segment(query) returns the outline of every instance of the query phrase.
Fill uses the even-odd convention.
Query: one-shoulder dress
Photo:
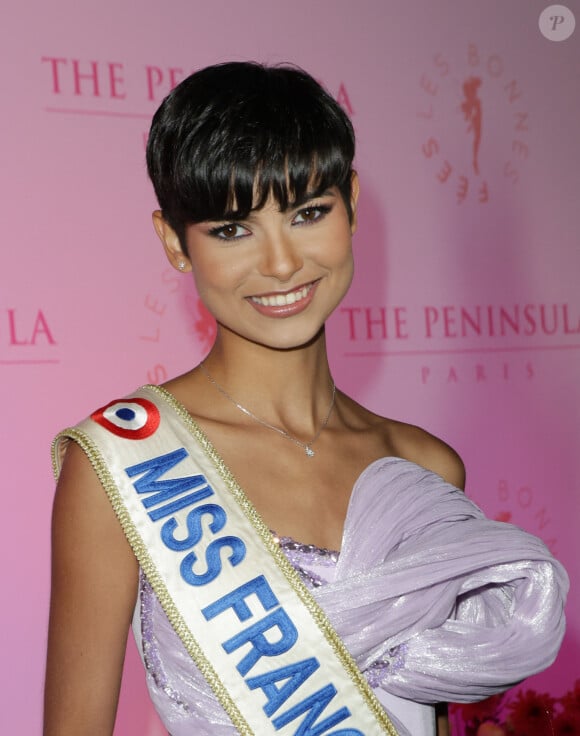
[[[432,736],[435,732],[434,703],[443,701],[464,702],[479,700],[505,689],[549,665],[555,657],[564,633],[564,602],[568,585],[566,573],[540,540],[514,526],[488,519],[465,495],[433,473],[401,458],[385,457],[367,467],[356,482],[350,502],[340,552],[321,549],[286,538],[278,539],[282,549],[327,615],[402,736]],[[141,573],[133,629],[146,669],[149,690],[157,712],[171,736],[233,736],[235,728],[175,634],[145,576]]]

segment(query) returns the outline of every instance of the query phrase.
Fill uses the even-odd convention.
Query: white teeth
[[[253,296],[250,298],[256,303],[265,306],[285,306],[293,304],[305,298],[308,294],[311,288],[311,284],[297,291],[286,294],[279,294],[261,297]]]

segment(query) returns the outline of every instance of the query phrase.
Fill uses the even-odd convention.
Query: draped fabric
[[[400,458],[384,458],[368,466],[354,487],[346,519],[342,547],[330,574],[327,561],[317,566],[308,554],[302,566],[313,579],[322,576],[324,582],[311,590],[394,720],[402,736],[431,736],[434,732],[432,712],[424,703],[479,700],[502,690],[551,664],[564,634],[563,605],[568,586],[567,574],[541,541],[512,525],[489,520],[464,494],[429,471]],[[146,581],[142,580],[134,630],[145,661],[151,697],[171,736],[231,736],[236,732],[172,629]],[[297,567],[296,552],[290,560]]]
[[[563,609],[569,580],[563,568],[537,538],[510,524],[490,520],[460,491],[442,481],[440,477],[400,458],[383,458],[366,468],[353,489],[335,580],[313,592],[363,671],[395,646],[405,642],[405,666],[392,673],[380,685],[393,694],[422,702],[454,701],[461,702],[483,699],[549,666],[557,654],[565,629]]]

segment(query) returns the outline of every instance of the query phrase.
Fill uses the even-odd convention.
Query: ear
[[[357,172],[353,170],[351,176],[351,198],[350,200],[352,216],[351,219],[351,233],[354,234],[357,228],[357,206],[359,195],[359,178]]]
[[[173,267],[180,272],[188,272],[192,270],[190,259],[183,249],[178,236],[174,229],[170,226],[164,218],[160,210],[157,210],[152,213],[152,219],[155,230],[164,248],[167,257]]]

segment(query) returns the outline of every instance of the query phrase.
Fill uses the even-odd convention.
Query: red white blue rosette
[[[156,406],[150,401],[140,398],[115,400],[91,414],[91,419],[101,426],[117,436],[127,439],[144,439],[155,433],[160,423],[160,415]]]

